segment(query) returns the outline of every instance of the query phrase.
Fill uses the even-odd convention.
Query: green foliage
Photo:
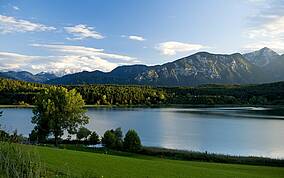
[[[0,129],[0,141],[8,141],[10,137],[10,135],[6,132],[5,131]]]
[[[112,130],[107,130],[104,134],[103,138],[102,139],[102,144],[107,148],[118,150],[122,150],[123,148],[123,133],[121,128],[118,128],[114,130],[110,129]]]
[[[104,134],[102,139],[102,143],[106,148],[115,149],[116,147],[117,138],[116,137],[113,131],[109,130],[107,130]]]
[[[0,117],[2,117],[3,111],[0,111]],[[1,129],[1,123],[0,125],[0,131]]]
[[[99,135],[94,131],[93,131],[90,136],[88,140],[91,145],[95,145],[99,143],[100,142]]]
[[[273,105],[284,104],[284,82],[258,85],[227,85],[211,84],[194,87],[160,87],[138,86],[116,85],[91,85],[69,86],[65,86],[70,90],[75,89],[80,93],[86,104],[99,105],[146,105],[169,104],[196,104],[213,105],[217,104],[221,105],[230,104],[243,105],[251,104],[255,105],[260,104],[266,104]],[[44,85],[18,81],[5,79],[0,79],[0,104],[35,104],[35,98],[43,89],[51,87],[48,85]]]
[[[131,129],[126,133],[123,144],[125,150],[131,152],[138,152],[141,148],[142,147],[140,139],[136,131],[132,129]]]
[[[144,86],[129,86],[109,85],[86,85],[82,86],[71,86],[68,88],[75,88],[79,92],[80,92],[87,104],[110,105],[138,105],[159,104],[166,102],[166,93],[161,89],[152,87]]]
[[[92,132],[88,129],[84,127],[80,127],[77,132],[76,135],[78,140],[80,140],[85,139],[85,141]]]
[[[113,131],[116,137],[116,149],[118,150],[122,150],[123,146],[123,133],[121,128],[120,127],[118,128]]]
[[[40,92],[40,93],[37,97],[35,104],[35,108],[33,110],[34,115],[32,119],[32,123],[36,124],[35,130],[40,134],[44,134],[45,137],[50,133],[52,133],[55,139],[55,145],[59,144],[58,143],[58,139],[63,135],[64,130],[71,134],[75,133],[78,126],[83,125],[88,123],[89,118],[85,115],[86,111],[83,107],[84,107],[84,101],[79,93],[77,93],[74,89],[69,91],[63,87],[58,87],[52,86],[47,88]]]

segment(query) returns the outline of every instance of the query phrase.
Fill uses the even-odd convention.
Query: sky
[[[238,52],[243,53],[259,49],[263,47],[268,47],[281,54],[284,53],[284,0],[173,0],[80,0],[75,1],[65,0],[0,0],[0,71],[17,70],[25,70],[33,73],[50,72],[60,75],[77,72],[99,70],[107,72],[121,65],[143,64],[150,65],[162,64],[201,51],[207,51],[213,53],[224,53],[229,54]]]

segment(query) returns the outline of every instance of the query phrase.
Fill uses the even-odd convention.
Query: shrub
[[[104,134],[103,139],[102,137],[102,142],[103,146],[107,147],[105,148],[115,149],[116,147],[116,142],[117,140],[115,135],[111,130],[107,130]]]
[[[92,132],[89,138],[89,143],[93,145],[95,145],[99,143],[100,141],[99,136],[95,131],[93,132]]]
[[[138,152],[141,148],[142,147],[140,139],[136,131],[132,129],[130,129],[126,134],[126,136],[125,136],[123,145],[125,150],[131,152]]]
[[[76,135],[78,140],[87,139],[88,137],[92,132],[88,129],[84,127],[80,127]]]
[[[116,138],[116,149],[118,150],[122,150],[123,148],[123,133],[121,128],[120,127],[116,129],[112,132],[115,134]]]

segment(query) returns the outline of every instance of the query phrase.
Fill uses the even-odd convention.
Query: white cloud
[[[259,38],[264,37],[275,38],[280,36],[278,35],[284,35],[284,16],[280,16],[282,17],[275,18],[274,20],[270,21],[269,22],[264,24],[259,27],[254,27],[250,29],[249,29],[247,33],[249,38]]]
[[[57,28],[53,27],[44,25],[43,24],[35,23],[25,20],[17,19],[13,17],[8,16],[0,15],[0,33],[7,34],[5,33],[20,32],[32,32],[47,31],[54,30]]]
[[[30,61],[31,61],[36,58],[34,57],[36,56],[30,56],[13,53],[5,52],[0,52],[0,70],[15,70],[20,69],[24,65]]]
[[[139,62],[137,59],[128,56],[110,53],[106,53],[103,49],[99,49],[81,46],[56,45],[44,44],[33,44],[32,46],[36,47],[40,47],[44,49],[51,50],[53,53],[53,55],[47,56],[33,56],[25,55],[14,53],[0,52],[0,70],[26,70],[34,73],[43,72],[52,72],[60,75],[83,71],[85,70],[88,71],[100,70],[105,72],[110,71],[116,67],[120,65],[129,64],[133,64]]]
[[[32,44],[32,46],[36,47],[40,47],[52,50],[61,53],[59,54],[64,54],[82,56],[94,56],[102,58],[115,59],[123,61],[132,62],[138,62],[135,58],[124,55],[113,54],[104,52],[104,49],[100,49],[82,46],[63,45],[59,45],[41,44]]]
[[[132,35],[127,37],[131,40],[140,41],[145,41],[146,39],[141,36],[138,36]]]
[[[205,46],[198,44],[183,43],[174,41],[169,41],[167,42],[159,43],[156,47],[156,49],[160,51],[162,55],[174,55],[180,52],[185,52],[196,51],[205,48]]]
[[[246,37],[250,40],[248,44],[244,46],[245,49],[249,49],[253,50],[261,48],[265,46],[272,48],[275,50],[279,52],[284,52],[284,16],[279,16],[281,17],[274,18],[274,19],[262,24],[259,26],[252,27],[248,29],[245,33]]]
[[[13,9],[17,11],[21,9],[17,6],[12,6]]]
[[[82,40],[87,38],[102,39],[105,37],[101,35],[101,34],[95,31],[93,27],[89,27],[85,25],[81,24],[71,27],[64,27],[67,33],[71,34],[75,37],[71,38],[67,38],[67,39],[72,40]]]

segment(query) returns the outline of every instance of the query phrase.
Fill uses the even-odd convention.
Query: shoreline
[[[183,104],[167,104],[149,105],[93,105],[89,104],[84,106],[86,108],[174,108],[172,107],[181,108],[208,108],[227,107],[268,107],[284,107],[284,105],[247,105],[249,104],[243,105],[202,105]],[[33,108],[36,106],[32,105],[14,105],[10,104],[12,105],[0,105],[0,108]]]

